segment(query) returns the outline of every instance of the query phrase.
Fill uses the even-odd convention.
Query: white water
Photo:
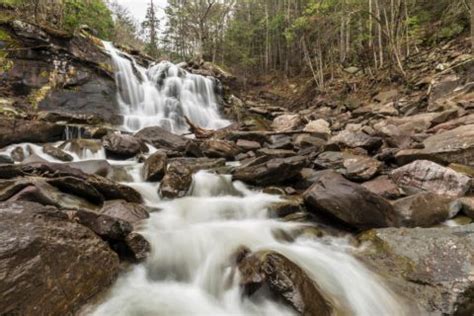
[[[118,50],[110,43],[104,41],[104,46],[112,58],[116,71],[116,81],[119,92],[117,97],[121,108],[121,112],[124,118],[124,130],[135,132],[145,127],[154,126],[160,126],[174,133],[184,133],[189,129],[185,121],[185,116],[200,127],[216,129],[229,125],[229,121],[222,119],[219,114],[217,99],[214,91],[215,83],[213,79],[190,73],[169,62],[163,62],[151,65],[148,70],[137,64],[133,58]]]
[[[123,315],[286,315],[294,314],[292,310],[264,298],[254,301],[243,297],[239,285],[239,276],[230,258],[240,246],[249,247],[252,251],[273,250],[285,255],[305,270],[311,278],[317,282],[338,309],[337,315],[405,315],[405,311],[377,277],[349,254],[353,250],[346,240],[331,238],[321,239],[302,236],[291,243],[277,239],[275,232],[281,231],[291,235],[303,225],[269,219],[267,208],[273,202],[278,201],[278,197],[251,191],[241,183],[231,183],[229,177],[200,172],[194,176],[194,187],[185,198],[169,201],[161,201],[155,196],[152,200],[147,189],[136,186],[147,197],[148,204],[161,209],[144,224],[142,232],[152,245],[152,253],[145,263],[135,267],[119,280],[104,302],[92,314],[96,316]]]

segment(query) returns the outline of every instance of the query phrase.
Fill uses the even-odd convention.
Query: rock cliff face
[[[112,65],[109,56],[105,53],[101,42],[84,31],[79,31],[73,36],[16,20],[8,22],[1,22],[0,27],[0,48],[3,49],[0,58],[2,64],[1,85],[0,111],[15,111],[19,108],[27,111],[37,109],[43,110],[85,114],[94,114],[98,119],[113,123],[118,121],[118,108],[116,100],[116,90]]]

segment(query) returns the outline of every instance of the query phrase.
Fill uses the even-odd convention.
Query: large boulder
[[[189,141],[189,140],[181,136],[173,134],[166,130],[160,127],[148,127],[141,130],[135,134],[135,137],[144,141],[158,148],[169,149],[167,150],[184,151]]]
[[[240,282],[246,294],[251,296],[260,290],[267,289],[276,297],[290,306],[297,312],[302,315],[314,315],[327,316],[332,315],[333,308],[323,295],[317,284],[306,274],[304,270],[284,256],[276,252],[270,251],[261,251],[251,254],[242,254],[237,258],[238,266],[241,276]]]
[[[424,147],[423,149],[409,149],[400,151],[396,156],[399,163],[407,163],[419,159],[425,159],[445,164],[454,163],[473,165],[474,159],[474,124],[457,127],[452,130],[446,131],[432,136],[423,141]]]
[[[314,183],[303,195],[308,211],[317,214],[322,214],[339,220],[353,227],[362,229],[392,226],[396,224],[394,211],[390,203],[381,197],[371,192],[362,186],[347,180],[339,174],[333,171],[322,171],[313,177]]]
[[[141,152],[149,151],[143,141],[133,136],[122,134],[112,133],[107,135],[102,139],[102,143],[105,150],[108,156],[122,158],[130,158],[135,156]]]
[[[167,156],[165,152],[157,151],[145,160],[143,168],[143,176],[146,181],[160,181],[164,176],[166,170],[167,164]]]
[[[453,196],[463,196],[470,189],[471,181],[469,177],[465,175],[427,160],[417,160],[417,161],[394,170],[390,174],[391,179],[400,187],[408,193],[416,193],[421,191],[425,191],[443,195],[443,194]]]
[[[49,123],[42,121],[0,118],[0,148],[13,144],[25,142],[44,143],[56,141],[60,140],[63,136],[65,128],[64,126]]]
[[[403,193],[401,189],[387,176],[383,175],[376,178],[370,181],[362,183],[364,187],[373,193],[377,194],[387,199],[396,199],[402,197]]]
[[[397,223],[399,226],[410,227],[430,227],[452,218],[458,214],[462,207],[461,203],[448,196],[439,195],[429,192],[423,192],[404,198],[397,200],[392,204],[397,215]]]
[[[262,186],[267,185],[281,184],[297,176],[301,170],[307,163],[306,158],[302,156],[297,156],[286,158],[277,158],[268,160],[268,157],[262,156],[248,163],[236,168],[233,177],[235,180],[239,180],[248,183]]]
[[[79,169],[73,168],[63,164],[50,163],[46,162],[39,162],[37,163],[14,165],[0,165],[0,179],[12,179],[17,177],[21,177],[33,175],[40,177],[48,178],[48,181],[60,190],[64,192],[74,192],[77,194],[78,189],[85,185],[92,186],[95,190],[99,192],[103,199],[108,200],[122,199],[134,203],[141,203],[142,199],[141,195],[131,187],[114,182],[106,178],[93,174],[86,174]],[[80,192],[85,191],[81,189]]]
[[[76,181],[76,190],[70,192],[70,194],[62,192],[54,185],[61,181],[75,181],[69,178],[65,178],[49,179],[37,177],[23,177],[15,179],[0,180],[0,201],[29,201],[38,203],[44,205],[49,205],[57,207],[61,209],[79,209],[98,210],[102,203],[102,197],[99,192],[92,187],[83,182]]]
[[[423,310],[433,315],[472,315],[472,304],[470,311],[465,313],[460,313],[474,298],[472,291],[474,280],[472,276],[472,268],[474,264],[474,224],[464,226],[432,228],[390,228],[371,230],[359,236],[360,240],[366,243],[366,247],[361,248],[358,257],[383,277],[392,286],[394,290],[418,303]]]
[[[2,273],[0,280],[0,309],[3,314],[20,315],[63,315],[72,314],[91,299],[109,286],[115,279],[119,270],[119,258],[107,245],[104,241],[87,228],[77,223],[70,221],[67,216],[56,209],[29,202],[9,202],[0,204],[0,265]]]

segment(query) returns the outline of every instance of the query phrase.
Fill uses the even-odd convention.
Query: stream
[[[271,217],[269,207],[282,198],[255,190],[238,181],[233,182],[230,175],[220,175],[204,171],[194,174],[192,187],[184,198],[163,201],[157,193],[159,183],[144,182],[141,171],[143,164],[134,159],[122,161],[107,159],[104,150],[76,152],[67,146],[63,149],[74,157],[74,162],[105,160],[116,170],[126,174],[124,183],[136,189],[143,197],[146,205],[155,211],[138,229],[151,244],[151,253],[145,262],[131,267],[120,276],[117,282],[98,305],[90,307],[86,313],[97,316],[122,315],[294,315],[294,310],[263,295],[244,296],[240,284],[240,276],[232,258],[243,245],[252,251],[267,250],[276,251],[298,265],[319,285],[325,298],[330,301],[337,315],[392,316],[409,314],[402,303],[384,284],[383,280],[369,270],[352,255],[357,251],[348,238],[323,236],[301,233],[315,225],[310,223],[285,222]],[[159,125],[174,133],[186,133],[185,115],[201,127],[218,129],[231,123],[220,116],[214,79],[192,74],[168,62],[153,65],[148,69],[139,66],[132,57],[118,51],[109,42],[105,44],[116,65],[116,79],[120,92],[118,98],[124,118],[123,131],[134,132],[148,126]],[[43,153],[40,146],[33,144],[20,144],[28,154],[48,161],[61,162]],[[158,150],[150,145],[148,155]],[[17,144],[4,149],[8,154]]]

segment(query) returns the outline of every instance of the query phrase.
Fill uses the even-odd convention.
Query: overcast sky
[[[118,3],[124,6],[129,9],[129,10],[136,19],[140,22],[144,20],[146,13],[147,6],[150,1],[151,0],[117,0]],[[163,9],[165,8],[167,4],[167,0],[153,0],[155,5],[159,7],[158,14],[159,12],[159,16],[161,19],[164,15]]]

